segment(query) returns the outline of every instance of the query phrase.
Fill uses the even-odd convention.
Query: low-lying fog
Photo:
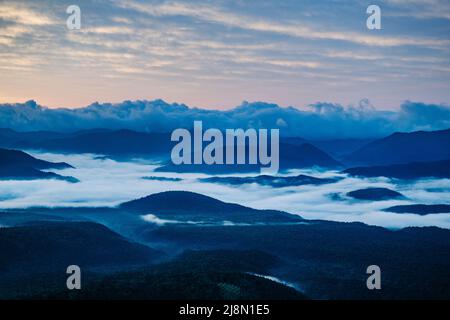
[[[107,159],[102,159],[94,155],[70,155],[30,152],[34,157],[55,162],[65,161],[77,169],[50,170],[59,174],[74,177],[82,181],[74,184],[63,181],[53,180],[18,181],[0,181],[0,208],[23,208],[33,206],[113,206],[123,202],[159,192],[171,190],[183,190],[197,192],[228,202],[237,203],[259,209],[277,209],[300,215],[307,219],[320,219],[338,221],[357,221],[392,228],[400,228],[410,226],[438,226],[450,229],[450,214],[435,214],[423,216],[411,214],[397,214],[380,211],[390,206],[420,203],[425,204],[450,204],[450,179],[429,179],[406,184],[395,184],[387,178],[363,179],[347,177],[335,172],[322,172],[311,170],[298,170],[290,172],[289,175],[305,174],[320,177],[341,176],[345,178],[335,183],[317,186],[311,185],[280,188],[274,188],[252,184],[233,186],[200,182],[198,178],[209,177],[202,174],[154,173],[155,166],[138,161],[128,162],[119,162]],[[358,201],[344,197],[347,192],[368,187],[385,187],[401,192],[409,200],[371,201]],[[150,176],[182,178],[182,181],[161,181],[141,179]],[[342,199],[333,201],[331,194],[342,194]]]

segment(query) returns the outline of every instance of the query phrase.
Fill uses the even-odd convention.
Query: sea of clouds
[[[51,109],[43,107],[32,101],[21,104],[0,104],[0,128],[9,128],[21,131],[49,130],[54,131],[71,131],[98,128],[121,129],[125,128],[140,131],[170,132],[177,128],[191,128],[195,120],[202,121],[205,128],[209,127],[222,129],[233,128],[279,128],[283,136],[298,136],[311,139],[372,138],[385,136],[398,131],[406,132],[421,130],[437,130],[450,128],[450,106],[446,105],[427,104],[406,101],[397,111],[384,111],[375,109],[368,100],[361,100],[358,105],[345,107],[339,104],[318,102],[305,108],[283,107],[273,104],[260,102],[250,103],[246,102],[231,110],[211,110],[191,108],[183,104],[169,104],[161,100],[147,101],[126,101],[117,104],[103,103],[95,103],[84,108],[72,109]]]
[[[380,211],[390,206],[416,203],[431,204],[450,203],[450,179],[427,179],[405,184],[396,184],[387,178],[363,179],[349,177],[333,171],[321,172],[313,170],[296,170],[288,173],[293,176],[300,173],[320,177],[329,177],[340,176],[344,178],[336,183],[317,186],[312,185],[280,188],[250,184],[239,186],[232,186],[200,182],[199,178],[209,177],[203,174],[156,173],[152,171],[158,166],[139,161],[119,162],[113,160],[99,158],[91,154],[69,155],[30,152],[33,156],[50,161],[63,161],[72,164],[77,169],[52,170],[57,173],[77,177],[82,182],[74,184],[57,180],[11,181],[0,181],[0,208],[23,208],[35,206],[59,207],[64,206],[76,207],[87,206],[91,207],[114,206],[126,201],[169,190],[183,190],[201,193],[228,202],[237,203],[259,209],[276,209],[299,215],[307,219],[319,219],[349,222],[357,221],[390,228],[401,228],[409,226],[437,226],[450,229],[450,214],[435,214],[423,216],[411,214],[398,214]],[[409,199],[406,200],[372,201],[359,201],[345,197],[346,192],[369,187],[384,187],[399,191]],[[151,176],[182,178],[182,181],[158,181],[142,179]],[[146,216],[148,223],[165,223],[162,217]],[[333,199],[332,194],[340,194],[341,200]]]

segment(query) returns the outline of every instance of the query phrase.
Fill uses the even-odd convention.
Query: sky
[[[397,110],[405,100],[436,104],[450,104],[450,0],[386,0],[382,1],[264,0],[253,1],[235,0],[168,1],[110,0],[84,1],[80,0],[0,1],[0,103],[18,103],[33,99],[41,105],[52,107],[83,107],[95,102],[120,102],[125,100],[158,99],[211,109],[228,109],[239,105],[244,101],[264,101],[286,106],[303,107],[320,101],[347,105],[356,104],[363,99],[369,99],[372,105],[381,110]],[[381,8],[382,30],[370,30],[366,27],[367,7],[373,3]],[[69,30],[66,25],[68,5],[78,5],[81,10],[81,30]]]

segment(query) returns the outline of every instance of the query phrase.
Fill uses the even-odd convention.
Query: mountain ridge
[[[143,215],[152,214],[166,218],[170,217],[182,222],[190,221],[197,222],[205,221],[216,222],[223,222],[227,221],[235,223],[291,223],[302,222],[305,220],[299,216],[276,210],[263,210],[255,209],[234,203],[229,203],[198,193],[186,191],[167,191],[149,195],[138,199],[125,202],[119,205],[118,209]]]
[[[403,164],[398,164],[382,166],[355,167],[344,170],[343,172],[353,176],[372,177],[378,177],[383,176],[391,178],[410,180],[412,179],[429,178],[450,178],[450,158],[449,160],[430,162],[415,162]]]
[[[51,172],[42,171],[40,170],[57,169],[64,169],[73,168],[72,166],[64,162],[60,162],[56,163],[38,159],[22,151],[9,149],[0,148],[0,180],[16,180],[14,179],[23,180],[46,179],[53,179],[62,180],[73,183],[78,182],[78,179],[68,176],[64,176]]]
[[[450,129],[434,131],[417,131],[405,133],[401,132],[394,133],[384,138],[373,141],[347,156],[344,161],[348,164],[357,165],[387,165],[417,162],[440,161],[450,159]]]

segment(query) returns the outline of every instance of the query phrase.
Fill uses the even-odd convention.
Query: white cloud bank
[[[43,130],[60,131],[100,128],[120,129],[124,128],[141,131],[149,131],[170,132],[177,128],[191,128],[195,120],[203,121],[204,126],[222,129],[233,128],[279,128],[282,135],[318,139],[361,138],[385,136],[397,131],[437,130],[450,128],[450,106],[409,102],[405,102],[398,111],[380,111],[375,109],[368,100],[363,100],[356,106],[345,107],[338,104],[320,102],[303,109],[291,107],[284,108],[277,105],[260,102],[250,103],[244,102],[241,106],[225,111],[190,108],[182,104],[169,104],[161,100],[147,101],[125,101],[119,104],[95,103],[85,108],[73,109],[50,109],[43,107],[32,101],[22,104],[0,104],[0,128],[9,128],[21,131]]]

